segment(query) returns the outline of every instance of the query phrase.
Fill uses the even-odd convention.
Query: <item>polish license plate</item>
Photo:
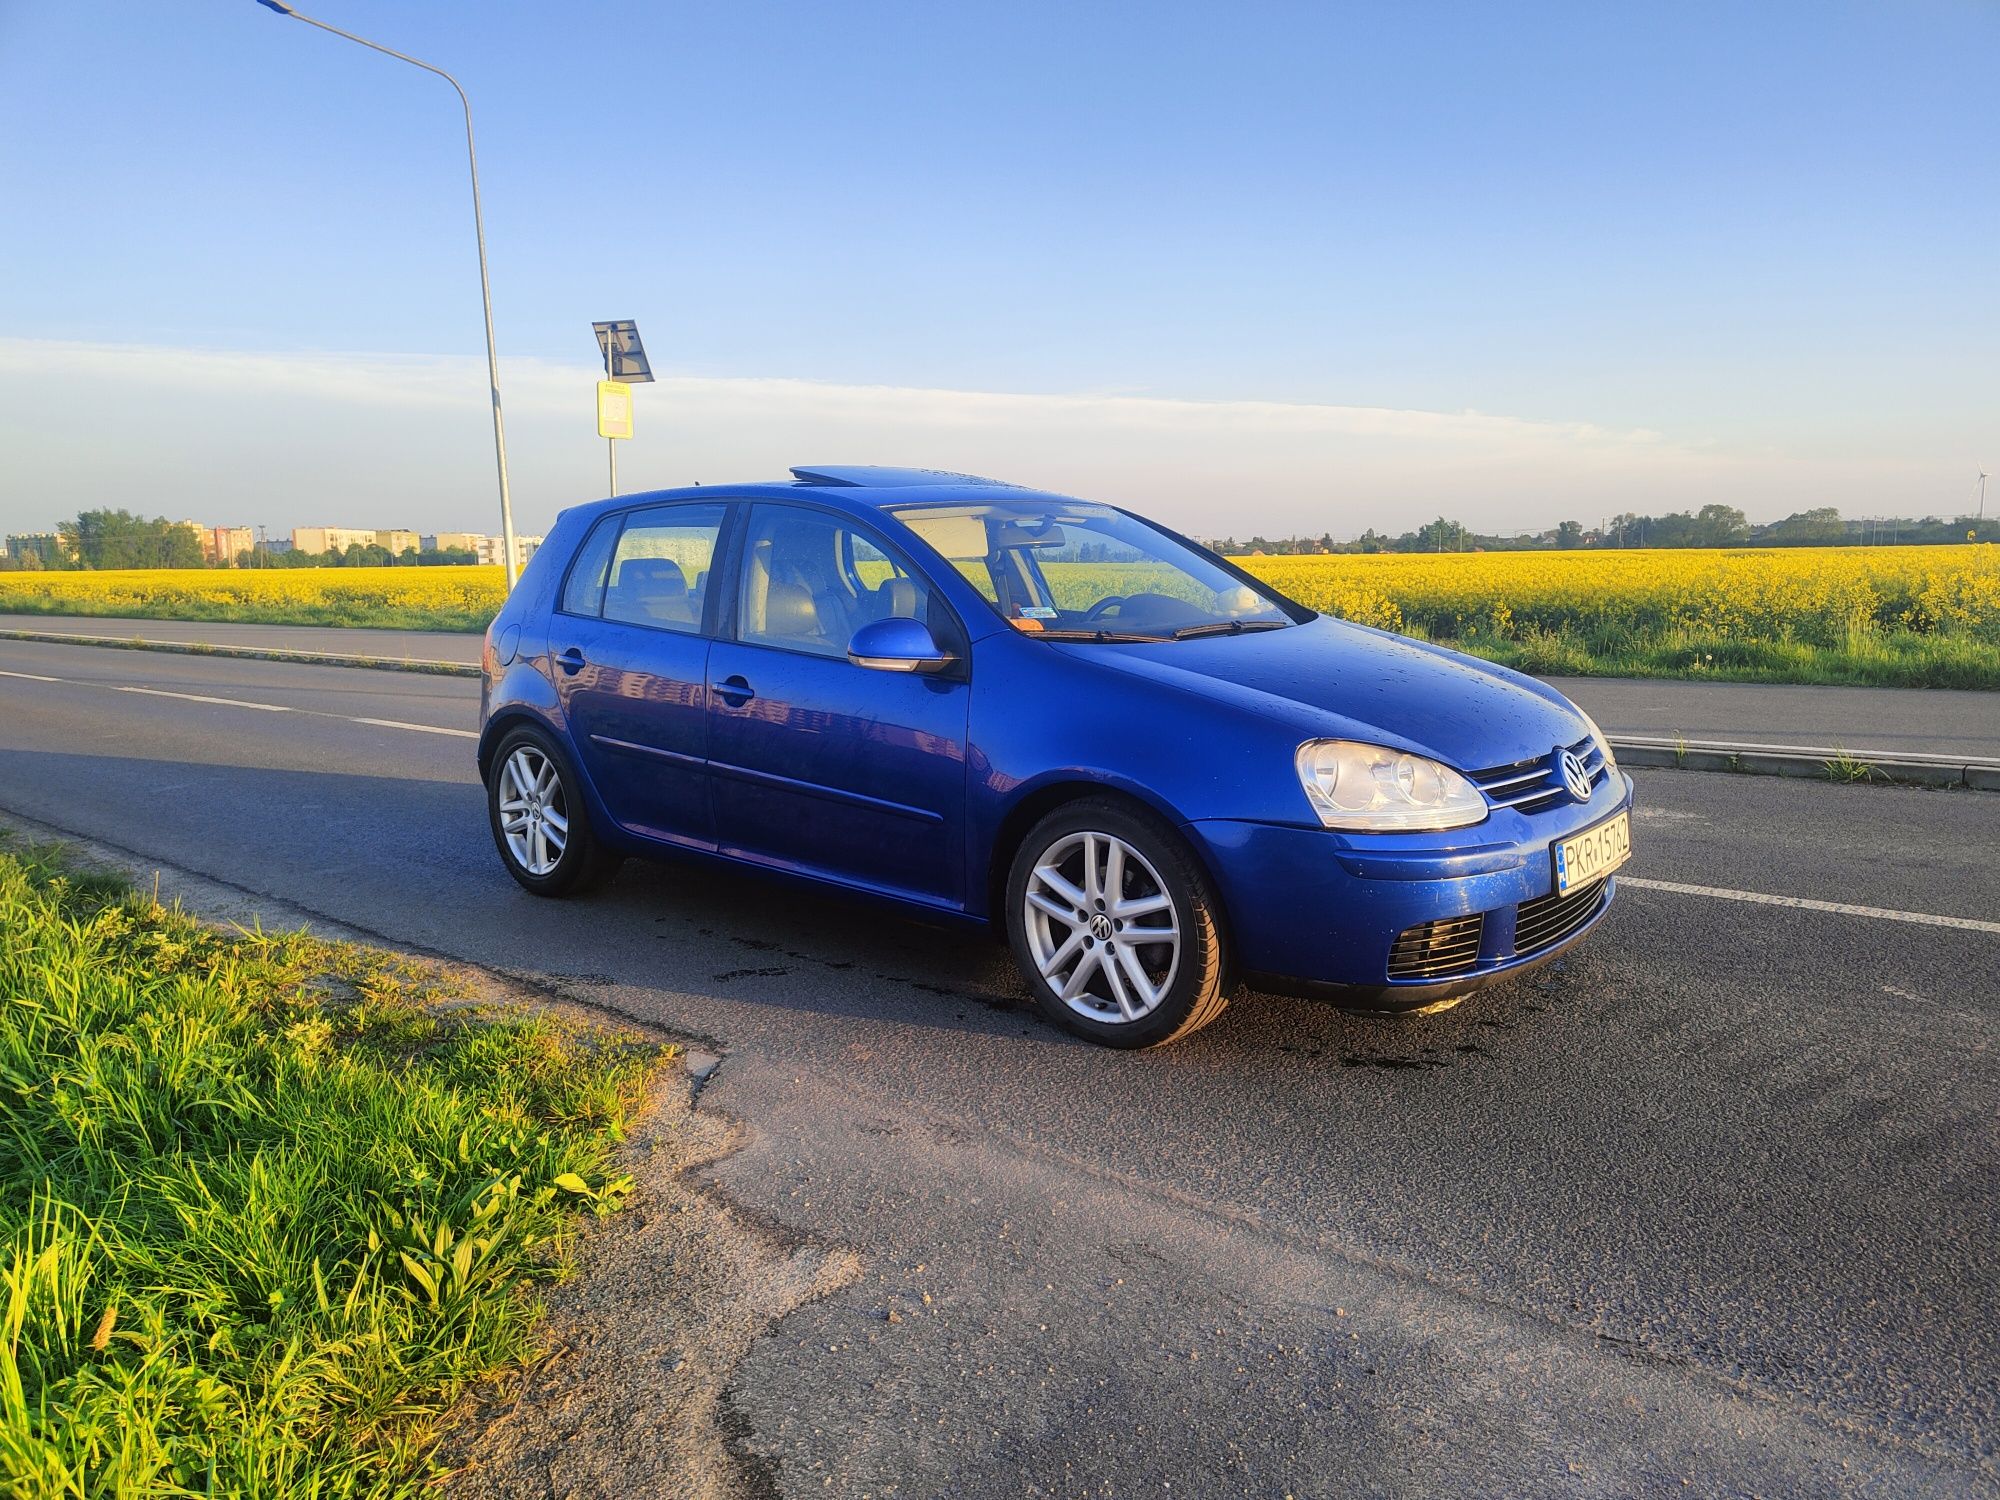
[[[1615,870],[1630,858],[1631,848],[1628,813],[1621,811],[1610,819],[1552,846],[1557,894],[1562,895],[1590,884]]]

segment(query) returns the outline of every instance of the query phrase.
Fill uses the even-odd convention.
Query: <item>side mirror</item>
[[[958,659],[942,649],[922,622],[905,616],[875,621],[863,626],[854,634],[848,649],[848,660],[858,666],[883,671],[929,673],[941,671],[955,664]]]

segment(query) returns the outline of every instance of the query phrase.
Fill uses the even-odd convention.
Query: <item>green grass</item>
[[[2000,689],[2000,645],[1964,637],[1898,632],[1855,632],[1843,646],[1831,647],[1795,641],[1737,639],[1674,631],[1645,637],[1613,636],[1594,638],[1580,633],[1527,629],[1514,638],[1487,636],[1440,640],[1440,644],[1541,676],[1601,676],[1919,688]]]
[[[304,936],[219,933],[103,879],[70,875],[45,851],[0,853],[0,1342],[0,1492],[17,1496],[404,1494],[424,1485],[440,1417],[469,1383],[524,1359],[539,1311],[535,1285],[563,1272],[562,1240],[581,1215],[614,1208],[630,1184],[607,1176],[621,1128],[660,1049],[527,1014],[435,1008],[450,988],[435,972],[383,954]]]
[[[9,615],[129,618],[206,623],[235,623],[482,634],[491,621],[495,608],[450,605],[433,607],[386,603],[333,596],[317,601],[273,601],[171,598],[95,600],[85,597],[46,599],[11,594],[0,596],[0,627]]]

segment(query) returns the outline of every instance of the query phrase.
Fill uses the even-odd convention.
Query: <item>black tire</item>
[[[504,867],[523,888],[539,896],[558,897],[594,889],[608,880],[622,862],[622,855],[606,846],[593,828],[575,769],[559,745],[543,730],[523,725],[505,732],[492,753],[487,778],[487,802],[490,828]],[[550,769],[553,789],[537,799],[538,808],[552,811],[568,825],[559,854],[549,868],[539,873],[515,853],[503,824],[502,800],[517,793],[509,784],[509,768],[523,750],[528,753],[521,765],[533,765],[535,756]]]
[[[1091,796],[1063,805],[1040,820],[1020,844],[1006,884],[1006,928],[1010,947],[1037,1006],[1052,1022],[1095,1043],[1120,1048],[1148,1048],[1173,1042],[1212,1022],[1226,1008],[1232,989],[1220,905],[1204,869],[1187,845],[1164,821],[1138,805],[1114,796]],[[1031,942],[1053,943],[1056,929],[1044,921],[1039,939],[1030,932],[1028,889],[1044,856],[1087,834],[1109,835],[1140,856],[1142,865],[1126,875],[1127,892],[1164,895],[1170,902],[1180,945],[1156,1003],[1132,1020],[1120,1017],[1106,991],[1136,996],[1128,978],[1110,984],[1100,963],[1073,1004],[1042,976]],[[1081,868],[1082,850],[1074,848],[1058,869]],[[1160,945],[1137,945],[1135,951],[1157,960],[1164,950]],[[1087,946],[1093,942],[1080,924],[1072,934]],[[1129,934],[1113,940],[1132,948]],[[1084,960],[1080,957],[1066,968],[1069,975]]]

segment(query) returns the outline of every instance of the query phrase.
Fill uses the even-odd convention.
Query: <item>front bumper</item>
[[[1560,925],[1555,936],[1530,906],[1528,943],[1519,942],[1521,906],[1551,898],[1554,881],[1551,845],[1632,806],[1632,780],[1622,774],[1605,780],[1590,800],[1527,816],[1503,808],[1475,827],[1433,834],[1351,835],[1320,829],[1207,819],[1183,825],[1220,887],[1236,962],[1245,980],[1260,989],[1309,995],[1363,1010],[1406,1010],[1465,993],[1533,968],[1577,944],[1601,919],[1615,893],[1615,878],[1606,881],[1596,907]],[[1398,938],[1416,927],[1481,913],[1476,955],[1467,966],[1444,977],[1394,978],[1389,963]]]

